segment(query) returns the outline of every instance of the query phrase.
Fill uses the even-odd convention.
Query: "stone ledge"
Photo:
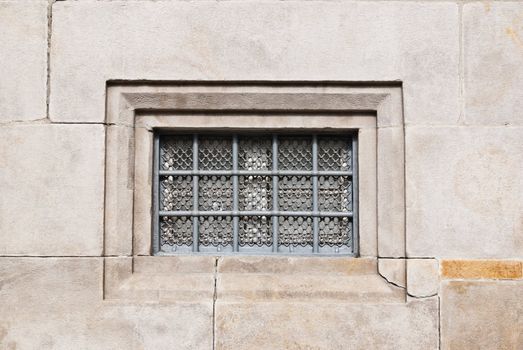
[[[352,303],[405,302],[405,290],[387,281],[377,274],[377,258],[327,258],[307,257],[223,257],[218,261],[217,288],[217,300],[252,302],[279,301],[338,302]]]
[[[275,256],[224,256],[219,258],[217,271],[220,273],[233,273],[280,274],[305,274],[310,275],[315,274],[326,275],[324,274],[335,275],[339,274],[348,276],[367,275],[376,272],[376,259],[366,258],[328,257],[317,258],[319,257]]]
[[[104,271],[104,298],[107,301],[145,303],[211,303],[217,300],[231,302],[258,302],[279,301],[283,302],[360,303],[405,303],[405,289],[387,281],[377,273],[378,263],[377,258],[338,258],[243,256],[187,256],[106,257]]]
[[[214,294],[215,280],[214,274],[215,258],[211,256],[204,257],[187,257],[183,258],[173,257],[125,257],[105,258],[104,277],[104,300],[145,303],[170,303],[187,302],[191,303],[212,302]]]

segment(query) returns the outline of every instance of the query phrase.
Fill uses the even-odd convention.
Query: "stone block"
[[[487,258],[509,259],[523,257],[523,218],[522,213],[523,183],[521,179],[523,159],[523,127],[502,127],[432,128],[412,127],[407,129],[406,148],[407,214],[407,252],[409,257],[424,257]]]
[[[104,127],[100,125],[61,125],[39,124],[30,125],[4,126],[0,128],[0,163],[2,167],[0,174],[1,193],[0,200],[0,255],[100,255],[102,251],[104,172]]]
[[[387,302],[405,302],[405,290],[389,283],[376,273],[377,269],[377,260],[368,258],[351,258],[283,257],[222,257],[218,262],[218,271],[216,289],[218,300],[251,302],[270,301],[301,301],[315,304],[321,302],[368,303]]]
[[[121,304],[104,304],[98,315],[92,315],[84,322],[87,326],[84,332],[86,338],[79,344],[73,342],[69,348],[63,346],[64,350],[83,346],[87,349],[143,349],[166,350],[178,349],[199,350],[207,350],[212,349],[213,335],[213,307],[212,302],[206,303],[191,303],[161,304],[137,302],[133,303],[127,303]]]
[[[216,327],[215,331],[216,349],[387,349],[438,349],[438,299],[431,298],[423,301],[418,300],[403,304],[369,304],[363,305],[343,303],[259,302],[234,303],[217,300],[216,307]]]
[[[106,136],[105,179],[104,204],[105,202],[104,241],[104,249],[105,255],[131,255],[133,251],[133,220],[134,178],[133,167],[134,158],[131,152],[134,142],[133,138],[130,136],[134,134],[134,129],[129,127],[112,126],[108,126],[106,130]],[[139,250],[139,253],[148,254],[150,250],[146,252]]]
[[[377,147],[378,157],[377,162],[378,184],[378,211],[377,215],[379,235],[378,236],[378,256],[387,258],[391,257],[398,258],[405,257],[405,168],[400,165],[405,164],[404,143],[404,128],[396,127],[390,128],[378,128],[378,143]]]
[[[53,49],[51,53],[51,94],[50,113],[52,121],[67,121],[100,122],[104,120],[106,81],[122,79],[173,80],[285,80],[404,81],[405,115],[408,123],[448,124],[458,121],[458,81],[459,45],[458,5],[453,3],[381,2],[329,2],[321,1],[299,2],[186,2],[174,1],[146,2],[76,1],[53,3]]]
[[[407,291],[409,295],[416,297],[426,297],[438,294],[439,284],[439,265],[437,259],[407,259]]]
[[[175,303],[163,304],[140,301],[102,301],[103,262],[101,258],[50,258],[0,257],[0,349],[101,349],[208,349],[212,348],[212,301],[196,303]]]
[[[377,140],[377,130],[363,128],[359,130],[358,143],[358,160],[359,174],[361,174],[358,179],[359,193],[359,253],[361,257],[368,256],[378,256],[377,239],[373,238],[378,236],[377,204],[377,152],[376,148]]]
[[[216,258],[212,256],[183,256],[147,257],[113,257],[105,259],[104,288],[104,299],[109,300],[116,300],[139,303],[149,303],[153,302],[160,303],[212,303],[215,290],[215,264]]]
[[[389,282],[394,284],[400,287],[405,288],[406,284],[406,259],[398,259],[382,258],[378,258],[378,268],[379,274]]]
[[[98,258],[70,258],[34,257],[30,258],[24,257],[0,257],[0,313],[4,322],[13,317],[25,319],[52,311],[58,313],[74,312],[91,304],[96,304],[102,300],[102,260]],[[7,312],[10,307],[12,312]]]
[[[223,256],[218,259],[217,273],[242,273],[265,274],[317,274],[322,275],[326,274],[337,275],[367,275],[376,272],[376,258],[370,258],[330,257],[326,257],[284,256]]]
[[[449,279],[521,279],[523,274],[523,265],[522,261],[492,260],[443,260],[441,263],[441,272],[442,278]]]
[[[47,73],[47,1],[0,1],[0,23],[2,23],[2,39],[0,43],[0,122],[23,121],[46,118]]]
[[[499,2],[493,1],[486,4],[479,2],[468,3],[463,5],[463,19],[464,23],[463,34],[464,56],[465,122],[469,124],[505,125],[523,125],[523,101],[521,97],[523,89],[523,17],[523,3],[515,1],[511,2]]]
[[[523,294],[523,281],[444,281],[441,287],[441,349],[523,349],[523,304],[520,299]]]

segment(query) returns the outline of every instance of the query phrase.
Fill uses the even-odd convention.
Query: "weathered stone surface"
[[[398,258],[405,257],[405,168],[401,165],[405,163],[404,142],[404,129],[401,127],[394,127],[390,128],[378,128],[378,142],[377,149],[378,157],[377,161],[378,185],[378,255],[385,258],[392,257]]]
[[[354,275],[367,275],[372,273],[376,273],[376,266],[377,262],[375,258],[326,257],[319,258],[315,257],[283,256],[224,256],[219,258],[217,269],[217,273],[231,273],[278,274],[311,274]]]
[[[133,204],[132,208],[133,214],[133,254],[149,255],[152,250],[151,230],[153,219],[151,213],[153,202],[153,147],[154,134],[145,128],[137,127],[134,130],[134,143],[135,147],[134,156],[134,167],[133,171],[134,177],[134,183]]]
[[[0,201],[0,255],[99,255],[102,251],[104,168],[104,127],[100,125],[61,125],[39,124],[30,125],[4,126],[0,128],[0,163],[2,167],[0,174],[1,193]]]
[[[37,315],[44,311],[49,311],[53,307],[58,314],[70,311],[74,312],[90,304],[96,304],[102,300],[102,260],[98,258],[51,258],[35,257],[31,258],[21,257],[0,257],[0,303],[2,318],[15,317],[30,318],[33,311]],[[9,307],[13,310],[17,309],[17,312],[6,312]]]
[[[405,259],[400,259],[378,258],[378,270],[379,274],[389,282],[401,287],[405,288],[406,284],[406,264]]]
[[[104,275],[104,296],[106,300],[134,301],[136,303],[148,303],[152,302],[169,303],[187,302],[192,303],[212,303],[215,290],[215,266],[216,258],[212,256],[160,256],[156,257],[117,257],[105,258]]]
[[[458,5],[451,3],[381,2],[328,2],[322,1],[300,2],[145,2],[58,2],[53,5],[53,46],[51,61],[51,119],[58,121],[102,121],[104,117],[106,81],[110,79],[189,80],[300,80],[403,81],[406,119],[410,123],[454,123],[458,117],[458,76],[459,44]]]
[[[358,177],[359,195],[359,253],[361,257],[370,256],[374,257],[378,255],[377,239],[373,238],[378,236],[377,201],[377,152],[376,148],[377,142],[377,131],[373,128],[363,128],[359,130],[358,143],[358,162],[359,172],[362,176]]]
[[[362,305],[342,303],[308,303],[274,302],[258,303],[254,302],[240,303],[216,301],[216,349],[424,349],[438,349],[438,311],[437,299],[431,298],[423,301],[413,301],[406,304],[372,304]]]
[[[299,301],[311,303],[325,302],[364,303],[391,302],[405,302],[405,290],[389,283],[377,273],[377,259],[361,258],[275,257],[267,257],[241,256],[219,258],[217,266],[218,270],[216,287],[218,300],[253,302],[260,301]]]
[[[212,302],[202,303],[172,303],[166,304],[106,302],[102,300],[102,258],[11,258],[1,257],[0,265],[0,348],[5,349],[150,349],[210,349],[212,345]]]
[[[106,140],[105,175],[104,208],[105,212],[104,231],[104,249],[105,255],[128,255],[132,254],[133,236],[133,209],[134,191],[133,156],[132,151],[134,129],[129,127],[110,126],[106,128]],[[140,249],[139,253],[144,253]],[[141,207],[141,203],[137,206]]]
[[[523,265],[522,261],[489,260],[443,260],[441,263],[441,274],[443,278],[450,279],[521,279],[523,273],[522,269]]]
[[[417,297],[426,297],[435,295],[438,293],[439,285],[439,265],[437,259],[407,259],[407,291],[409,295]]]
[[[207,350],[212,349],[213,331],[213,310],[212,303],[199,303],[151,304],[143,303],[121,304],[113,304],[103,303],[103,308],[99,314],[92,315],[82,323],[88,325],[84,333],[86,338],[83,343],[86,349],[150,349],[157,350],[188,349]],[[71,347],[63,347],[64,350],[78,347],[78,343],[74,342]]]
[[[523,221],[522,212],[523,184],[521,180],[523,156],[523,128],[519,127],[416,128],[407,128],[406,176],[407,186],[407,253],[412,257],[500,258],[504,259],[523,257]]]
[[[219,274],[217,278],[217,294],[219,300],[229,300],[249,302],[274,301],[300,301],[315,304],[319,302],[331,302],[335,301],[360,304],[369,303],[383,303],[400,302],[405,300],[405,291],[387,282],[377,274],[373,274],[356,276],[316,275],[299,274],[295,275],[261,274]]]
[[[0,122],[34,120],[46,117],[46,107],[47,51],[47,1],[22,2],[18,1],[1,1],[0,6],[0,21],[2,29],[0,47]]]
[[[179,255],[177,256],[134,256],[133,273],[154,274],[168,274],[177,273],[181,274],[185,273],[189,274],[192,273],[215,274],[217,262],[216,264],[217,257],[210,255]]]
[[[523,294],[523,282],[509,281],[496,282],[478,281],[446,281],[442,283],[441,296],[441,331],[442,349],[523,349],[523,304],[520,299]]]
[[[510,2],[493,2],[486,4],[478,2],[464,4],[463,10],[464,26],[464,54],[465,74],[464,78],[465,90],[465,122],[471,124],[509,124],[523,125],[523,101],[521,97],[523,89],[523,3],[518,1]]]

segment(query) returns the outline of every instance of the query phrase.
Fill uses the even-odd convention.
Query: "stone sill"
[[[271,301],[364,303],[405,302],[405,290],[388,282],[378,274],[378,258],[345,258],[232,256],[221,257],[209,256],[137,256],[105,258],[104,300],[137,301],[145,303],[212,302],[217,300],[234,301],[264,302]]]

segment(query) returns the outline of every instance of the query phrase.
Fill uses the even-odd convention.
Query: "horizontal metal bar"
[[[200,216],[277,216],[288,217],[292,216],[297,217],[301,216],[306,217],[353,217],[353,212],[323,212],[301,211],[240,211],[236,212],[232,211],[160,211],[158,216],[165,217],[181,217],[185,216],[189,217]]]
[[[236,171],[230,170],[201,170],[197,171],[189,170],[159,170],[159,176],[185,176],[191,175],[208,176],[230,176],[234,175],[247,176],[315,176],[352,176],[354,172],[350,171],[307,171],[285,170],[255,170],[251,171],[247,170],[240,170]]]
[[[320,246],[320,251],[316,253],[312,252],[312,247],[310,252],[300,251],[292,253],[287,251],[272,252],[264,250],[258,251],[244,251],[240,250],[239,252],[220,252],[219,255],[232,255],[259,256],[313,256],[336,257],[355,257],[357,256],[349,251],[341,250],[338,253],[326,251],[322,251]],[[162,256],[185,255],[190,255],[194,256],[194,253],[188,251],[179,251],[166,251],[160,251],[155,255]],[[217,255],[216,250],[212,251],[204,251],[198,252],[198,255]],[[288,248],[284,246],[280,246],[280,248]]]

